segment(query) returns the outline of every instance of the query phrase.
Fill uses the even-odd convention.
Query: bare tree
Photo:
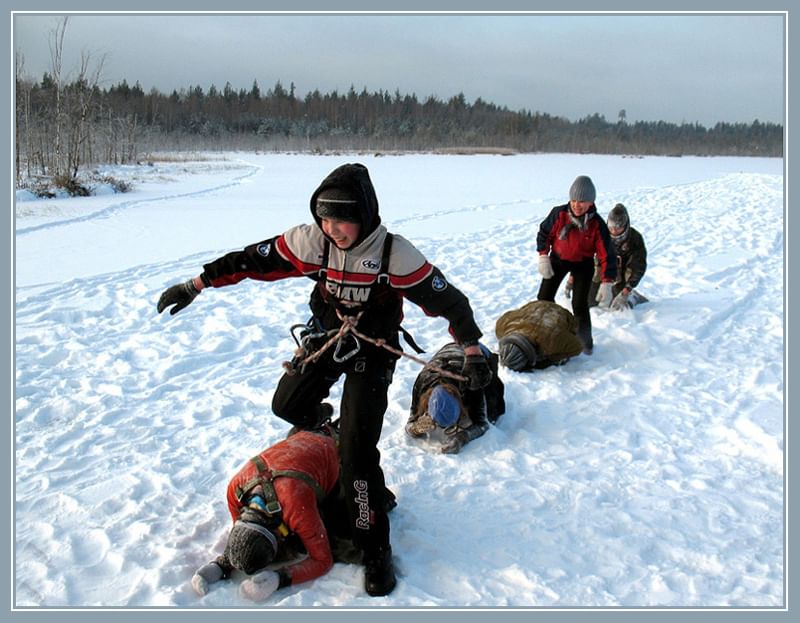
[[[101,57],[93,69],[91,67],[91,55],[85,51],[81,57],[81,63],[78,75],[70,90],[70,97],[68,103],[68,116],[71,126],[70,138],[67,148],[67,160],[69,167],[69,175],[74,179],[77,175],[81,165],[92,160],[91,126],[89,119],[93,104],[93,99],[96,94],[106,56]]]
[[[64,37],[69,17],[65,16],[50,34],[51,76],[53,81],[55,102],[54,119],[55,124],[53,140],[54,154],[53,171],[57,177],[66,174],[66,164],[62,157],[62,134],[63,120],[62,97],[62,73]]]
[[[65,36],[69,17],[63,17],[49,35],[51,69],[46,90],[52,109],[44,111],[37,120],[43,148],[50,156],[42,159],[42,173],[49,174],[65,183],[75,184],[81,166],[92,160],[94,152],[93,143],[93,123],[98,103],[99,85],[105,60],[104,55],[95,63],[89,53],[83,51],[75,80],[66,77],[64,69],[64,50]]]
[[[24,59],[23,55],[15,54],[15,104],[16,108],[15,121],[15,165],[16,179],[18,184],[22,176],[22,153],[24,150],[28,177],[31,173],[29,155],[31,151],[30,125],[31,93],[32,83],[24,77]],[[20,136],[24,136],[25,143],[24,148],[21,142]],[[21,132],[24,125],[25,131]]]

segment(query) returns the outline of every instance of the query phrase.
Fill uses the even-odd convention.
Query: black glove
[[[464,445],[470,441],[465,431],[458,431],[442,445],[441,452],[445,454],[457,454]]]
[[[199,292],[192,279],[183,283],[172,286],[163,292],[159,299],[157,306],[158,313],[163,312],[170,304],[175,306],[169,311],[172,316],[189,305],[199,293]]]
[[[442,445],[441,452],[447,454],[457,454],[463,446],[475,439],[485,434],[489,427],[488,422],[485,422],[473,424],[467,428],[458,431],[450,437],[450,439]]]
[[[474,390],[480,389],[488,385],[492,378],[492,373],[486,359],[481,353],[477,355],[467,355],[462,369],[462,374],[467,377],[469,389]]]

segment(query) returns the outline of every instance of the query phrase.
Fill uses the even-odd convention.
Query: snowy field
[[[111,174],[134,182],[133,193],[40,201],[18,194],[16,209],[15,553],[13,586],[15,607],[320,608],[330,607],[779,608],[784,607],[784,225],[782,160],[749,158],[635,158],[565,155],[478,156],[268,155],[207,153],[206,160],[112,169]],[[569,186],[578,173],[594,178],[601,216],[622,201],[648,245],[649,269],[639,288],[652,302],[621,314],[592,309],[595,349],[559,367],[524,375],[501,369],[508,410],[488,433],[452,457],[408,440],[403,431],[418,363],[398,361],[380,446],[388,484],[400,503],[390,516],[399,584],[385,599],[365,595],[362,567],[339,564],[317,581],[277,591],[264,605],[244,602],[234,581],[219,583],[201,600],[188,584],[193,571],[222,551],[230,522],[224,499],[226,482],[251,455],[284,437],[289,426],[270,413],[272,391],[293,348],[288,326],[306,320],[310,280],[252,283],[203,292],[191,306],[174,317],[156,314],[155,304],[163,288],[198,274],[204,262],[309,220],[308,197],[329,170],[353,160],[368,165],[388,229],[406,236],[469,297],[489,348],[496,348],[495,319],[535,297],[539,281],[535,259],[535,231],[551,207],[566,201]],[[405,326],[430,355],[448,339],[444,320],[428,318],[407,302]],[[331,396],[338,407],[341,383]]]

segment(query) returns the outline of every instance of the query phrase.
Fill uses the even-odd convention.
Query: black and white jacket
[[[311,212],[316,223],[296,226],[280,235],[248,246],[204,265],[202,279],[209,286],[220,287],[236,283],[247,278],[266,281],[305,276],[317,282],[310,299],[312,312],[326,330],[342,325],[337,313],[351,316],[364,311],[357,327],[366,334],[397,343],[397,332],[403,317],[402,302],[405,297],[422,308],[428,315],[445,317],[450,323],[450,332],[460,343],[478,340],[482,334],[474,320],[473,312],[465,295],[459,290],[407,240],[401,236],[389,234],[380,221],[377,198],[366,168],[359,164],[348,164],[335,169],[311,196]],[[339,249],[323,232],[315,212],[316,196],[328,187],[348,188],[360,194],[361,233],[354,245],[346,250]],[[387,252],[387,237],[391,245]]]

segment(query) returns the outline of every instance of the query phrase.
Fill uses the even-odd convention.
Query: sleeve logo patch
[[[445,279],[437,275],[433,277],[432,282],[432,289],[438,292],[442,291],[447,288],[447,283]]]
[[[267,257],[271,249],[271,244],[269,243],[265,243],[260,245],[257,247],[257,252],[262,256]]]

